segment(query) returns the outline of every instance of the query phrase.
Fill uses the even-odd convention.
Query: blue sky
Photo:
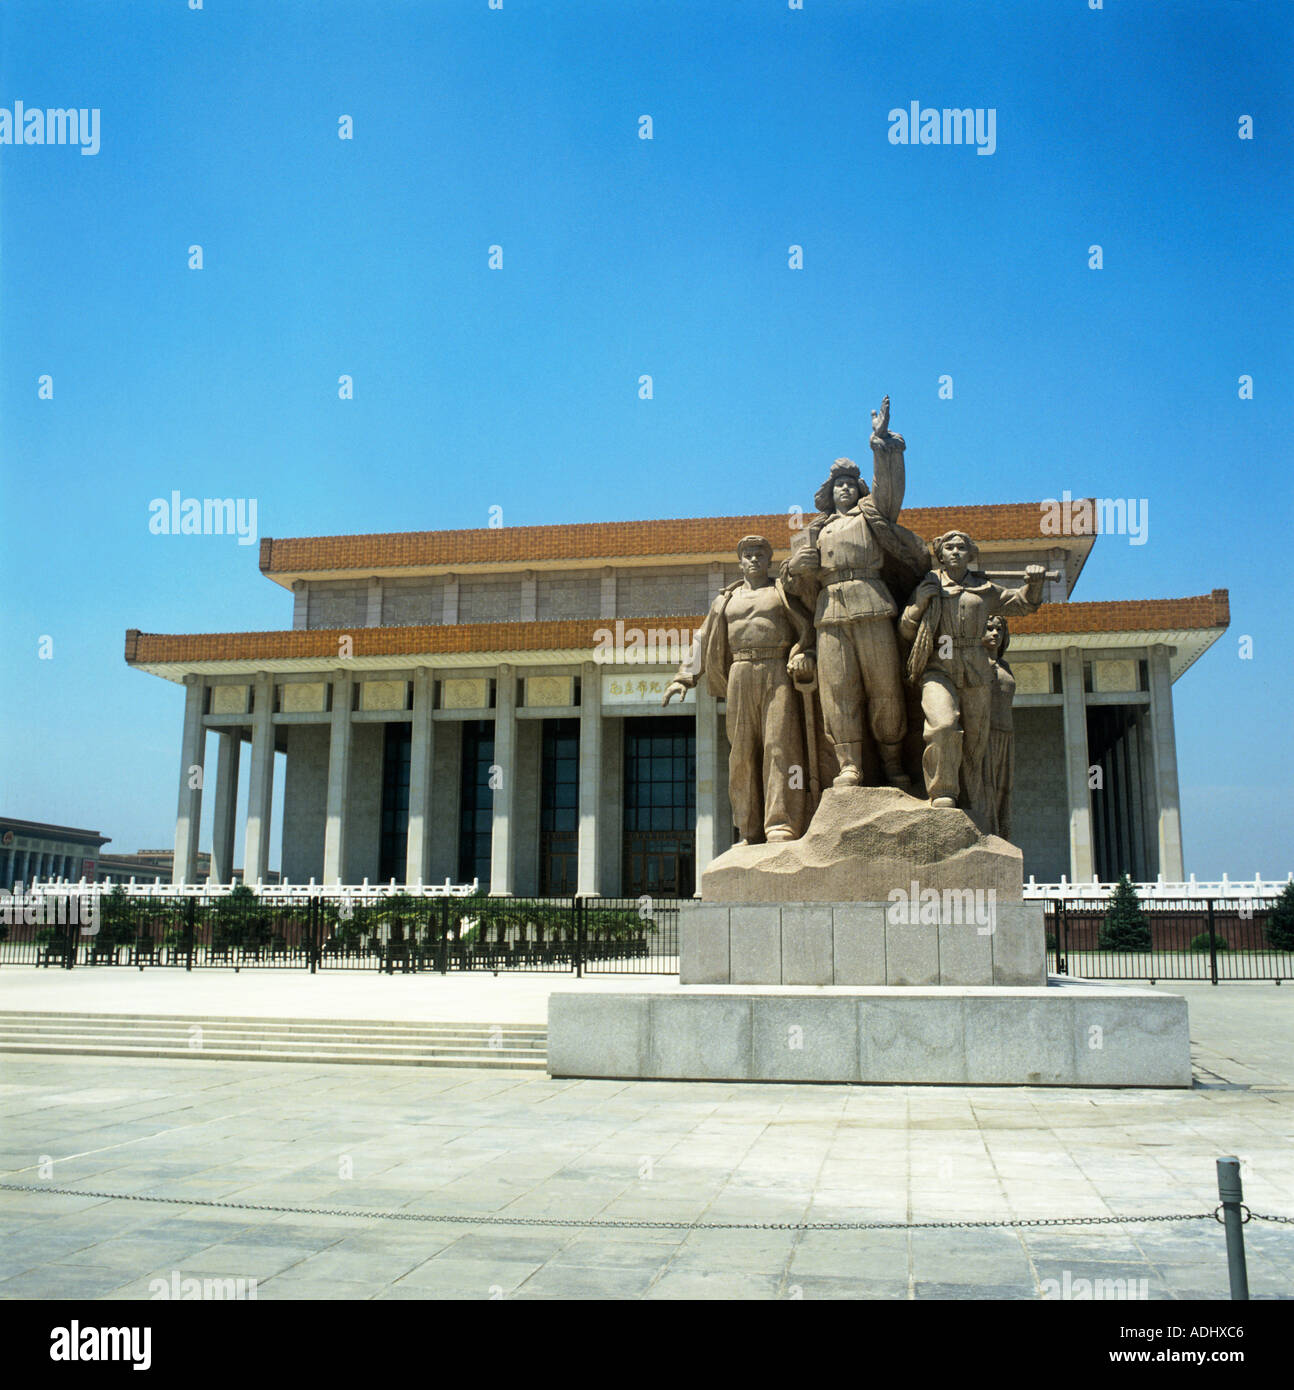
[[[0,145],[0,487],[7,678],[0,687],[0,801],[9,815],[101,828],[117,851],[172,843],[182,692],[124,666],[123,631],[217,631],[290,627],[291,600],[232,538],[150,535],[148,501],[162,495],[256,497],[262,536],[482,526],[494,504],[512,524],[781,510],[803,504],[831,458],[866,454],[868,410],[887,391],[908,444],[909,506],[1089,495],[1148,499],[1149,543],[1099,540],[1075,598],[1167,597],[1231,589],[1232,629],[1175,687],[1186,862],[1199,876],[1289,872],[1294,738],[1285,708],[1292,581],[1278,550],[1291,521],[1291,7],[1285,3],[910,3],[600,3],[240,4],[7,3],[0,12],[0,105],[99,107],[101,150]],[[889,143],[889,111],[912,103],[996,110],[997,151]],[[337,399],[340,374],[354,377],[354,400]]]

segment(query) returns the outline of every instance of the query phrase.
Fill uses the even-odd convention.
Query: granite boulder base
[[[921,891],[992,893],[999,904],[1022,899],[1022,851],[997,836],[983,834],[963,809],[937,809],[894,787],[857,787],[826,788],[806,834],[799,840],[735,847],[713,860],[701,877],[701,897],[704,902],[746,903],[887,902],[893,888],[917,882]]]

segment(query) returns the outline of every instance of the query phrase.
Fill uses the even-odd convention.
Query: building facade
[[[112,841],[98,832],[86,829],[0,817],[0,890],[12,890],[19,884],[27,888],[37,883],[59,882],[120,883],[170,883],[173,875],[173,851],[141,851],[132,855],[105,854],[102,847]],[[196,875],[203,880],[210,874],[210,854],[200,853],[193,868]]]
[[[267,882],[272,815],[282,813],[282,879],[353,883],[471,881],[511,894],[691,895],[700,869],[732,843],[723,706],[702,688],[664,709],[660,698],[714,596],[739,575],[734,547],[743,534],[765,534],[784,560],[798,519],[781,515],[261,540],[260,570],[292,595],[292,628],[274,632],[125,635],[128,664],[184,686],[174,881],[199,878],[198,837],[205,799],[212,815],[212,877],[231,880],[236,806],[246,797],[245,880]],[[1228,592],[1172,599],[1074,603],[1071,595],[1097,536],[1043,534],[1041,503],[904,510],[903,523],[927,540],[954,526],[970,531],[989,577],[1016,585],[1027,563],[1043,563],[1052,574],[1042,610],[1012,623],[1009,656],[1017,682],[1014,837],[1036,878],[1184,877],[1171,686],[1228,627]],[[271,805],[276,755],[286,757],[283,808]],[[207,733],[218,735],[214,780],[205,771]]]
[[[56,879],[78,881],[83,877],[91,881],[96,880],[102,847],[111,841],[97,831],[5,817],[0,817],[0,889],[12,890],[17,883],[27,886],[35,882]]]

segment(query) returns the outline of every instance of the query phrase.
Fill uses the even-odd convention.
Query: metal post
[[[310,971],[312,975],[317,974],[317,966],[320,953],[321,917],[319,897],[312,892],[308,899],[307,924],[307,948],[309,953]]]
[[[1214,900],[1210,897],[1207,901],[1207,908],[1211,977],[1211,982],[1215,987],[1218,983],[1217,952],[1214,909]]]
[[[449,966],[448,951],[449,900],[447,895],[441,899],[439,910],[440,924],[439,957],[440,963],[440,974],[447,975]]]
[[[195,944],[195,931],[196,899],[191,896],[186,899],[186,924],[185,928],[186,972],[192,972]]]
[[[1058,947],[1057,974],[1068,974],[1067,949],[1067,929],[1066,906],[1063,898],[1057,903]]]
[[[78,932],[78,923],[73,919],[80,914],[75,914],[68,910],[67,915],[67,933],[65,955],[65,969],[72,969],[75,964],[75,960],[79,947],[77,932]]]
[[[1218,1191],[1223,1211],[1231,1295],[1232,1301],[1249,1301],[1249,1295],[1243,1233],[1242,1201],[1243,1197],[1239,1158],[1224,1157],[1217,1160]]]
[[[577,896],[573,901],[573,906],[575,930],[575,941],[573,955],[573,961],[576,977],[582,979],[583,969],[584,943],[584,929],[583,900]]]

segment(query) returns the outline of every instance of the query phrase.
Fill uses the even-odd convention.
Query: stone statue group
[[[1013,751],[1011,708],[1015,683],[1004,657],[1009,642],[1006,617],[1035,612],[1042,602],[1045,567],[1029,565],[1022,587],[1006,590],[978,570],[978,547],[965,531],[949,530],[928,545],[897,522],[905,491],[905,440],[889,430],[889,397],[872,416],[873,481],[870,492],[853,461],[838,458],[814,499],[817,516],[792,539],[790,557],[771,575],[772,545],[763,536],[745,536],[736,548],[743,579],[725,588],[710,607],[691,656],[665,691],[665,704],[704,677],[711,694],[727,701],[731,804],[742,844],[787,841],[804,835],[824,786],[888,785],[911,794],[918,779],[932,808],[963,808],[982,831],[1009,838]]]

